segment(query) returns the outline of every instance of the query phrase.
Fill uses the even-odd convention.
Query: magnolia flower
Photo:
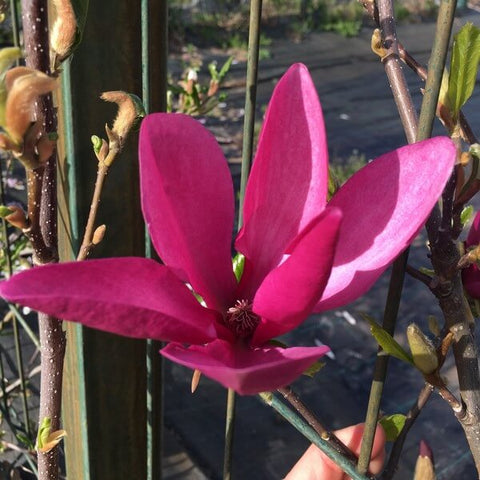
[[[463,285],[468,294],[473,298],[480,299],[480,271],[476,261],[466,268],[462,270]],[[480,244],[480,210],[476,215],[469,231],[465,244],[466,249],[476,246]]]
[[[288,384],[328,351],[328,347],[279,348],[268,341],[297,327],[313,311],[347,303],[364,293],[418,232],[442,190],[453,166],[456,150],[448,138],[438,138],[396,150],[371,162],[340,189],[327,206],[327,147],[321,108],[310,76],[303,65],[293,65],[276,86],[262,130],[244,201],[244,224],[235,241],[235,249],[246,257],[241,281],[237,281],[232,269],[231,238],[234,221],[234,194],[227,162],[213,136],[192,118],[178,114],[155,114],[147,116],[142,123],[139,149],[143,213],[155,248],[165,265],[143,258],[117,258],[44,266],[17,275],[0,286],[0,292],[6,299],[88,326],[128,336],[158,339],[170,342],[161,352],[167,358],[201,372],[243,395],[266,391]]]

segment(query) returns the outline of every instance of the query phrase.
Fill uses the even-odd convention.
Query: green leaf
[[[7,70],[14,62],[22,57],[22,50],[18,47],[6,47],[1,49],[0,50],[0,75],[4,75]]]
[[[216,61],[213,61],[208,64],[208,69],[212,80],[217,81],[218,81],[218,72],[216,66],[217,65]]]
[[[401,414],[395,414],[387,416],[380,419],[379,423],[381,424],[385,432],[387,441],[395,441],[403,428],[405,423],[406,416]]]
[[[51,430],[51,418],[49,417],[44,417],[38,431],[37,437],[36,448],[38,450],[42,448],[45,444],[46,443]]]
[[[325,363],[318,361],[317,361],[308,368],[302,374],[311,378],[315,378],[314,377],[325,365]]]
[[[451,112],[456,121],[460,110],[472,94],[475,85],[480,57],[480,30],[471,23],[467,23],[455,36],[453,46],[448,88],[448,95]]]
[[[460,218],[462,225],[464,225],[472,218],[474,211],[474,209],[472,205],[469,205],[462,210]]]
[[[275,347],[286,348],[288,348],[288,346],[286,343],[279,341],[281,340],[276,339],[272,339],[270,340],[269,340],[268,344]]]
[[[222,82],[224,78],[230,69],[234,57],[230,56],[224,64],[220,70],[220,71],[218,74],[218,78],[219,82]]]
[[[99,153],[103,143],[101,138],[96,135],[92,135],[91,138],[91,144],[92,142],[94,152],[97,154]]]
[[[6,206],[2,205],[0,205],[0,218],[4,218],[13,213],[15,211]]]
[[[431,277],[435,276],[435,271],[426,267],[420,267],[419,270],[422,273]]]
[[[429,314],[428,319],[428,324],[429,330],[435,337],[439,337],[441,334],[441,330],[437,320],[435,316]]]
[[[376,321],[370,316],[362,312],[362,317],[369,322],[370,326],[371,332],[381,348],[387,353],[392,356],[398,359],[410,364],[414,366],[413,360],[411,356],[400,346],[392,336],[376,323]]]
[[[35,447],[32,442],[25,434],[21,433],[17,433],[16,436],[16,437],[26,448],[30,450],[34,450]]]
[[[245,262],[245,257],[241,253],[237,253],[233,259],[232,261],[233,265],[233,270],[236,278],[239,283],[243,274]]]
[[[271,392],[261,392],[258,394],[267,405],[271,406],[273,402],[273,393]]]

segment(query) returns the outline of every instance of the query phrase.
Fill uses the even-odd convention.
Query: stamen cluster
[[[252,311],[252,304],[246,300],[237,300],[235,306],[228,309],[225,319],[225,323],[228,328],[233,331],[236,337],[241,338],[247,338],[251,336],[260,322],[260,317]]]

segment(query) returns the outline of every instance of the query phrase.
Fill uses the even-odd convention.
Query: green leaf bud
[[[418,370],[427,375],[431,374],[437,370],[438,366],[438,359],[435,348],[430,340],[424,334],[416,324],[412,323],[407,328],[407,339],[412,353],[413,361]]]

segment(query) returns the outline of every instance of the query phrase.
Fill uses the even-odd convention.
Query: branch
[[[353,463],[357,463],[357,458],[355,454],[332,432],[326,429],[323,425],[307,406],[303,403],[296,393],[294,392],[290,386],[278,388],[277,390],[297,411],[308,423],[323,440],[331,444],[333,448]]]
[[[30,221],[30,237],[33,241],[35,265],[40,265],[57,260],[56,157],[55,151],[43,168],[28,172],[28,200]],[[60,426],[63,362],[65,351],[65,337],[60,320],[44,314],[39,314],[39,332],[41,348],[41,383],[39,417],[41,423],[45,417],[50,417],[52,431],[58,430]],[[50,65],[48,27],[48,0],[22,0],[22,17],[27,67],[36,69],[48,74]],[[56,447],[46,453],[38,452],[38,480],[58,480],[59,470],[59,449]],[[56,117],[52,97],[49,95],[36,102],[36,118],[43,119],[46,132],[56,132]]]

